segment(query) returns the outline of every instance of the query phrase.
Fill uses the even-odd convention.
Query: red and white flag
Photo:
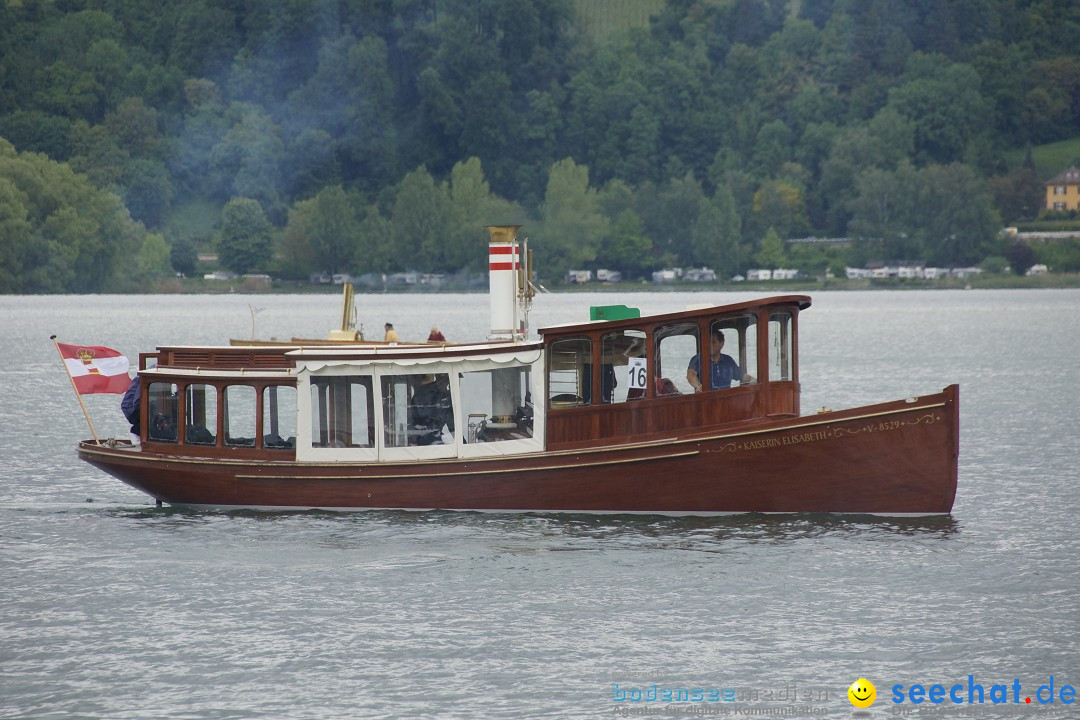
[[[56,343],[68,371],[79,394],[109,393],[124,394],[130,385],[128,358],[114,349],[100,346],[87,346]]]

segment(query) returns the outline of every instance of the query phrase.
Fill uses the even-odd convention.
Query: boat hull
[[[87,440],[79,445],[79,457],[156,499],[173,505],[273,509],[433,509],[517,512],[643,513],[697,515],[751,512],[777,513],[824,512],[905,515],[947,514],[951,511],[957,486],[958,438],[958,387],[954,385],[934,395],[809,416],[768,420],[738,429],[688,432],[672,437],[573,450],[504,457],[393,463],[325,463],[235,460],[157,453],[113,443],[101,446]]]

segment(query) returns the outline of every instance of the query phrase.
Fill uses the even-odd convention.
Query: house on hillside
[[[898,279],[920,279],[938,277],[948,272],[938,268],[927,268],[924,260],[891,260],[887,261],[872,260],[866,263],[864,268],[846,267],[846,278],[851,279],[864,279],[868,278],[881,279],[893,278]]]
[[[1080,210],[1080,170],[1075,166],[1071,166],[1060,174],[1046,182],[1046,209],[1058,211]]]
[[[571,269],[567,271],[565,281],[569,284],[584,284],[593,281],[593,272],[590,270],[581,270]]]
[[[683,276],[684,280],[690,282],[716,282],[717,276],[713,269],[705,267],[700,268],[689,268],[684,271]]]

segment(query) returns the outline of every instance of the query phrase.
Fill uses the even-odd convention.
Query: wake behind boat
[[[958,386],[930,395],[857,408],[800,415],[798,316],[812,304],[808,296],[791,295],[644,317],[626,306],[594,307],[590,321],[539,329],[539,339],[529,339],[527,316],[532,301],[526,251],[518,242],[516,225],[490,228],[491,332],[486,341],[458,345],[308,344],[161,347],[140,355],[140,444],[118,439],[80,442],[78,456],[163,503],[198,507],[353,510],[382,508],[533,512],[642,513],[701,515],[742,512],[823,512],[940,515],[951,511],[957,485]]]

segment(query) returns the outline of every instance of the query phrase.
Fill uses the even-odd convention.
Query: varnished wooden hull
[[[954,385],[935,395],[816,415],[774,420],[644,442],[498,458],[387,463],[310,463],[202,458],[82,442],[79,457],[151,496],[172,505],[287,509],[316,508],[347,510],[387,508],[469,510],[515,512],[598,512],[702,515],[745,512],[828,512],[894,514],[945,514],[951,512],[957,484],[958,436],[958,387]]]

